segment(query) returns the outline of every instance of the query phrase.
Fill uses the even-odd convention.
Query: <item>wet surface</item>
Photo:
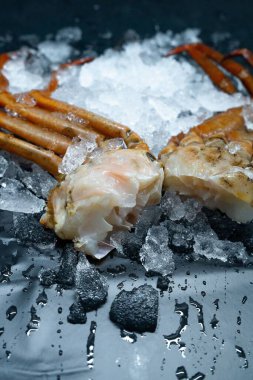
[[[174,274],[169,277],[169,288],[157,289],[159,300],[158,322],[155,333],[146,332],[141,334],[122,329],[110,321],[109,314],[111,305],[116,296],[121,290],[130,291],[144,284],[150,285],[156,290],[158,276],[146,276],[143,267],[139,264],[123,258],[109,257],[97,267],[109,284],[107,302],[97,310],[85,313],[83,309],[77,311],[72,305],[77,303],[75,289],[67,286],[59,291],[59,285],[54,281],[46,288],[41,284],[38,277],[42,267],[53,272],[62,265],[61,248],[40,250],[18,245],[4,229],[1,233],[1,238],[5,242],[2,246],[1,264],[4,271],[10,273],[0,285],[1,297],[0,361],[1,365],[1,379],[31,379],[45,372],[48,379],[84,379],[86,375],[93,379],[104,379],[113,377],[123,379],[142,379],[167,378],[184,379],[223,378],[224,373],[229,373],[230,379],[252,379],[253,374],[252,351],[252,317],[253,301],[252,296],[252,268],[202,263],[177,262]],[[9,214],[1,212],[2,220],[7,225]],[[71,313],[77,318],[83,317],[76,321],[70,320]]]
[[[141,266],[126,259],[108,258],[98,266],[109,283],[107,302],[96,311],[86,312],[77,301],[71,271],[58,276],[58,269],[63,263],[60,259],[61,247],[54,248],[55,239],[50,232],[40,229],[38,222],[39,217],[16,214],[15,237],[8,233],[12,225],[10,213],[0,213],[0,297],[1,301],[0,316],[0,380],[63,379],[77,380],[90,379],[152,380],[157,379],[236,379],[253,380],[252,348],[253,334],[252,328],[253,290],[252,268],[185,262],[179,263],[169,282],[153,277],[147,277]],[[151,1],[127,2],[112,1],[111,7],[100,2],[77,0],[75,8],[71,2],[64,2],[64,12],[58,12],[62,5],[57,1],[46,1],[39,3],[30,0],[23,2],[13,1],[5,4],[5,11],[0,13],[0,47],[2,51],[18,49],[22,43],[21,34],[26,34],[32,46],[47,35],[69,25],[79,25],[83,31],[83,39],[77,47],[83,51],[95,50],[101,53],[106,47],[119,46],[127,29],[135,29],[142,39],[160,29],[180,31],[188,27],[200,27],[203,31],[202,36],[207,43],[217,41],[225,51],[238,46],[238,41],[232,41],[230,46],[227,32],[231,32],[234,38],[241,40],[241,45],[252,48],[252,34],[249,29],[252,24],[252,3],[248,1],[227,1],[209,3],[206,12],[206,2],[192,1],[175,2],[161,1],[158,6]],[[108,319],[110,308],[115,296],[123,289],[128,291],[147,283],[159,291],[158,325],[155,332],[139,334],[120,329]],[[223,228],[217,222],[217,229],[222,238],[236,238],[244,232],[242,227],[235,230],[227,225]],[[177,332],[177,344],[168,344],[169,338]],[[251,231],[247,248],[252,251]],[[137,252],[132,241],[132,256]],[[40,249],[33,249],[34,244],[40,245]],[[215,217],[212,226],[216,226]],[[30,229],[24,228],[29,223]]]

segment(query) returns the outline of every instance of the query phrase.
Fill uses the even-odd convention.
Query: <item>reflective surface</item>
[[[54,268],[59,266],[59,260],[62,249],[36,249],[19,245],[11,238],[11,213],[1,212],[1,264],[2,271],[1,282],[0,341],[1,379],[30,379],[34,378],[53,379],[107,379],[111,378],[130,379],[187,378],[182,376],[186,371],[189,379],[195,375],[200,379],[202,374],[209,378],[252,379],[252,311],[253,307],[252,292],[252,269],[199,263],[178,262],[176,271],[170,279],[168,291],[159,292],[159,312],[158,325],[155,333],[131,334],[122,331],[109,320],[110,306],[115,296],[121,289],[130,290],[134,287],[147,283],[156,288],[158,277],[147,277],[142,267],[138,264],[122,258],[108,258],[98,267],[108,279],[109,293],[107,303],[95,312],[87,313],[87,322],[83,325],[72,325],[66,321],[70,306],[74,300],[74,289],[63,290],[55,285],[49,288],[44,288],[39,284],[38,275],[41,268]]]

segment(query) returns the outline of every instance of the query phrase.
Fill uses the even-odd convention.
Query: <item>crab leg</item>
[[[5,113],[0,111],[0,126],[18,136],[37,145],[53,151],[54,152],[61,155],[65,154],[68,147],[71,143],[71,139],[65,136],[47,129],[22,120],[22,119],[9,116]]]
[[[230,73],[239,79],[251,95],[253,95],[253,78],[249,71],[240,64],[231,59],[228,58],[229,56],[242,55],[250,62],[251,59],[251,64],[253,64],[253,55],[250,51],[246,49],[238,50],[233,52],[227,56],[225,56],[219,52],[212,48],[206,45],[202,44],[197,44],[197,48],[205,54],[211,59],[219,64]]]
[[[101,134],[108,137],[120,137],[124,139],[128,146],[132,148],[136,147],[148,150],[147,146],[140,138],[137,134],[133,132],[127,127],[121,124],[115,122],[86,110],[49,97],[39,91],[32,91],[30,94],[36,101],[39,106],[48,110],[56,112],[71,113],[77,117],[88,121],[90,126],[95,129],[97,133]]]
[[[231,94],[235,93],[236,89],[232,82],[202,51],[198,50],[198,45],[194,44],[190,44],[186,45],[183,45],[171,50],[165,55],[166,57],[177,54],[183,52],[187,52],[193,59],[197,63],[198,63],[210,78],[215,85],[225,92]]]
[[[57,177],[59,173],[58,172],[58,167],[61,162],[61,158],[52,152],[48,150],[38,147],[32,144],[17,138],[11,135],[1,132],[0,133],[0,148],[11,153],[17,154],[17,155],[32,161],[39,165],[53,175]]]
[[[190,54],[193,59],[198,63],[211,79],[215,85],[224,91],[230,94],[236,92],[236,90],[230,79],[226,77],[222,71],[216,67],[216,70],[210,68],[210,62],[214,61],[222,66],[226,70],[233,75],[239,79],[251,95],[253,95],[253,78],[251,74],[243,66],[231,59],[226,59],[228,58],[214,49],[204,44],[198,43],[194,44],[183,45],[178,47],[168,52],[166,56],[168,56],[186,51]],[[199,57],[200,54],[206,58],[204,60],[202,57],[202,61]],[[239,55],[237,54],[232,54],[233,55]],[[226,89],[227,86],[228,92]],[[231,55],[230,53],[228,57]],[[252,62],[253,64],[253,57]]]
[[[253,66],[253,52],[248,49],[244,48],[240,49],[237,49],[231,52],[224,57],[224,61],[231,57],[240,56],[242,56],[249,64]]]
[[[0,72],[0,90],[6,90],[8,87],[9,83],[6,77]],[[0,55],[0,70],[2,69],[4,65],[10,58],[9,54],[5,53],[4,53]]]
[[[72,138],[72,137],[79,136],[86,138],[89,138],[91,134],[97,139],[101,138],[99,134],[87,127],[77,123],[71,122],[65,119],[63,119],[43,109],[36,107],[31,107],[21,103],[17,103],[14,97],[10,94],[6,92],[2,92],[0,95],[0,105],[12,111],[17,112],[19,116],[23,117],[31,122],[53,130],[56,132]]]

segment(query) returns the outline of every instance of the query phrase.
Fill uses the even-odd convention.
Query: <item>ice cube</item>
[[[226,240],[219,240],[216,234],[214,232],[210,237],[210,234],[199,234],[194,237],[195,241],[194,247],[194,258],[197,259],[202,256],[208,259],[215,259],[224,262],[230,262],[236,259],[241,262],[246,263],[248,259],[244,245],[240,242],[233,242]]]
[[[253,129],[253,102],[250,102],[250,103],[244,106],[243,109],[243,115],[247,129],[250,131],[252,131]]]
[[[58,42],[52,41],[43,41],[45,42],[41,42],[38,46],[39,51],[51,62],[54,63],[61,63],[66,62],[69,57],[71,56],[73,49],[70,45],[65,42],[57,41]]]
[[[0,177],[1,179],[4,175],[8,166],[8,163],[6,159],[2,156],[0,156]]]
[[[88,154],[94,150],[97,146],[96,142],[81,138],[74,138],[72,143],[68,148],[59,167],[59,172],[63,174],[68,174],[72,172],[78,168],[85,160]]]
[[[143,265],[147,271],[153,271],[159,273],[163,275],[171,274],[174,270],[175,266],[173,258],[173,252],[169,249],[168,244],[168,232],[166,227],[162,225],[157,226],[152,226],[149,230],[145,242],[140,251],[140,258]]]
[[[57,182],[51,175],[42,169],[38,166],[34,164],[32,166],[32,172],[28,172],[23,175],[22,181],[31,192],[35,194],[37,197],[41,197],[45,199],[49,198],[48,197],[49,192],[52,188],[56,186]]]
[[[174,192],[173,192],[167,191],[169,192],[166,192],[162,199],[161,203],[161,207],[163,211],[170,220],[174,221],[183,219],[185,217],[186,209],[184,204],[181,200],[179,196]]]
[[[25,50],[21,52],[21,53],[11,60],[10,60],[5,64],[3,69],[3,73],[9,81],[9,90],[14,93],[24,92],[29,91],[33,89],[39,89],[43,88],[44,84],[44,79],[41,74],[35,73],[29,70],[26,66],[26,58],[28,53],[29,55],[29,50]]]
[[[38,198],[34,195],[24,188],[24,186],[21,182],[14,179],[5,178],[0,180],[0,209],[5,210],[17,212],[30,213],[37,213],[43,210],[45,204],[44,200]]]
[[[59,41],[67,43],[71,43],[79,41],[82,39],[82,30],[78,27],[74,27],[74,26],[72,27],[66,27],[59,30],[56,35],[56,41]]]

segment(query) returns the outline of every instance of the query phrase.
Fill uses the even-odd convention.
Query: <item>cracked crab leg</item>
[[[183,45],[169,51],[165,56],[166,57],[184,52],[188,53],[196,63],[198,63],[210,78],[215,85],[225,92],[231,94],[235,93],[237,91],[231,80],[227,76],[208,58],[204,52],[198,50],[198,45],[194,44],[190,44],[186,45]]]
[[[65,119],[61,119],[59,116],[40,108],[28,106],[24,104],[17,103],[14,97],[10,94],[6,92],[2,92],[0,95],[0,105],[12,111],[17,112],[19,116],[23,117],[33,123],[46,127],[66,136],[71,137],[80,136],[86,138],[90,138],[91,134],[98,140],[102,138],[100,134],[85,126],[77,123],[71,122]],[[58,112],[61,112],[60,108]]]
[[[48,150],[38,147],[32,144],[17,138],[12,135],[7,134],[0,131],[0,148],[11,153],[17,154],[17,155],[27,159],[39,165],[50,173],[56,177],[59,175],[58,171],[58,167],[61,162],[61,158],[52,152]]]
[[[0,111],[0,126],[16,135],[39,146],[43,147],[61,155],[65,154],[68,147],[71,143],[71,139],[65,136],[34,124],[30,123],[19,118],[9,116],[5,113]]]
[[[140,148],[145,150],[149,150],[147,145],[144,142],[137,134],[133,132],[127,127],[121,124],[115,122],[106,118],[93,113],[82,108],[77,107],[61,101],[56,100],[47,96],[39,91],[32,91],[30,94],[36,101],[39,106],[51,111],[58,112],[69,113],[73,114],[77,117],[89,122],[89,125],[93,128],[99,133],[107,137],[120,137],[124,139],[129,148]]]

